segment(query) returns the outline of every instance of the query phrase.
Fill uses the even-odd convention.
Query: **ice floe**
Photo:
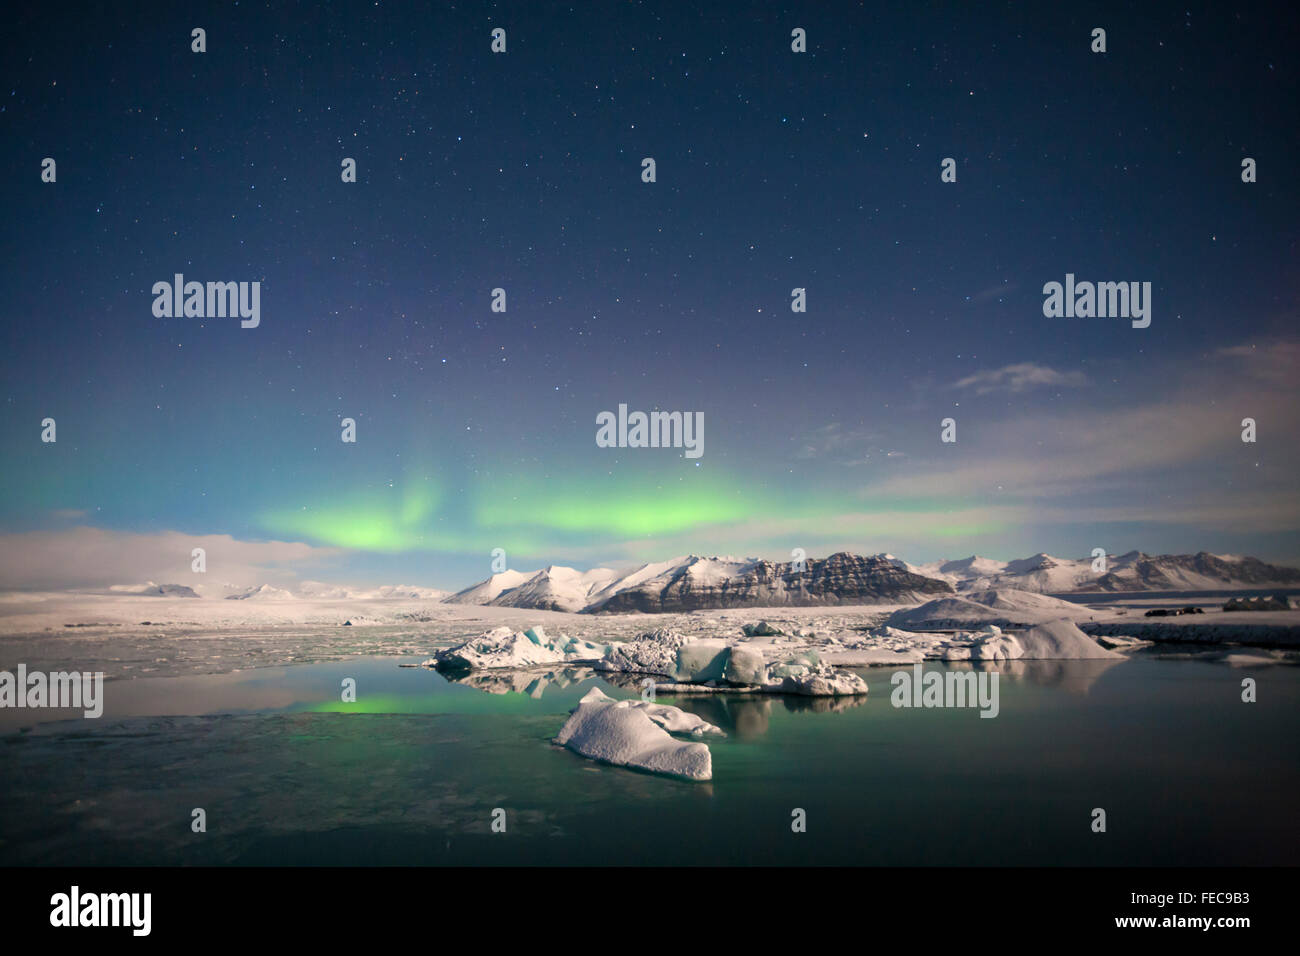
[[[436,652],[432,661],[439,668],[468,670],[517,667],[564,662],[595,661],[606,653],[606,645],[562,636],[550,639],[540,625],[522,631],[516,631],[506,625],[492,630],[459,645]]]
[[[799,651],[793,657],[783,656],[771,662],[759,645],[705,639],[693,640],[674,631],[660,629],[640,636],[634,641],[609,645],[605,658],[594,665],[598,670],[659,675],[668,678],[658,689],[706,691],[715,689],[724,692],[742,688],[758,692],[826,696],[867,694],[867,683],[858,675],[837,669],[820,660],[814,650]],[[773,644],[768,647],[774,656],[784,653]]]
[[[707,745],[697,740],[687,742],[676,739],[671,734],[688,734],[696,738],[712,735],[724,736],[719,728],[679,708],[643,701],[615,700],[593,687],[580,701],[554,739],[555,743],[566,747],[585,757],[611,764],[705,782],[712,778],[711,754]]]
[[[671,676],[676,672],[677,650],[693,639],[669,628],[660,628],[637,636],[632,640],[609,644],[603,659],[594,664],[596,670]]]

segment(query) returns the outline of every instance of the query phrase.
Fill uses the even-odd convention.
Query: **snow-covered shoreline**
[[[974,632],[989,625],[1012,631],[1066,617],[1107,646],[1123,647],[1129,639],[1270,647],[1295,647],[1300,610],[1232,612],[1220,611],[1222,600],[1200,601],[1181,595],[1160,600],[1142,594],[1094,605],[1005,589],[948,596],[925,604],[727,609],[668,614],[635,613],[601,616],[542,610],[450,604],[404,597],[299,599],[294,601],[212,600],[115,594],[7,595],[0,597],[0,667],[22,663],[50,668],[65,664],[105,671],[108,679],[207,673],[363,656],[409,657],[417,664],[436,652],[502,626],[518,632],[541,625],[547,633],[605,647],[663,627],[700,640],[718,640],[769,649],[773,659],[811,648],[825,664],[836,668],[896,664],[943,657],[939,647],[955,634]],[[1206,613],[1172,618],[1145,618],[1144,611],[1154,606],[1177,607],[1197,603]],[[782,634],[746,637],[743,630],[766,620]]]

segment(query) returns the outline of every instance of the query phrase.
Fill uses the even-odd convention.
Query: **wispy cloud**
[[[1293,385],[1300,376],[1300,341],[1288,340],[1273,340],[1256,343],[1246,343],[1218,350],[1214,356],[1230,360],[1234,371],[1243,376],[1275,386]]]
[[[952,387],[959,389],[974,389],[976,394],[986,394],[994,392],[1018,393],[1041,387],[1078,387],[1087,384],[1087,378],[1081,372],[1063,372],[1049,367],[1026,362],[1004,366],[1000,368],[981,371],[957,381]]]
[[[219,591],[224,584],[251,585],[267,582],[282,585],[295,581],[302,570],[317,569],[335,559],[341,552],[298,542],[237,540],[229,535],[192,535],[179,532],[144,534],[86,527],[63,530],[0,535],[0,582],[5,588],[22,589],[70,588],[99,588],[122,584],[142,584],[148,581],[183,584],[199,590]],[[195,573],[191,566],[193,548],[205,549],[207,572]]]
[[[881,445],[883,438],[879,432],[861,427],[849,427],[839,422],[831,422],[802,437],[795,457],[801,460],[822,460],[845,466],[865,465],[877,459],[902,457],[904,452],[887,449]]]
[[[1019,282],[1005,281],[1001,282],[968,296],[969,301],[980,304],[1000,299],[1015,292],[1019,289]]]
[[[958,417],[979,438],[951,445],[945,451],[914,455],[905,468],[861,489],[864,502],[934,498],[995,499],[1007,503],[1033,504],[1039,523],[1067,517],[1075,522],[1129,520],[1211,526],[1240,522],[1260,531],[1300,528],[1300,495],[1294,481],[1300,450],[1288,437],[1300,429],[1297,365],[1300,349],[1294,342],[1224,348],[1196,362],[1151,373],[1152,386],[1127,390],[1128,402],[1115,404],[1116,391],[1088,389],[1066,407],[1024,408],[1010,418]],[[1255,445],[1241,442],[1241,420],[1247,416],[1258,420],[1261,438]]]

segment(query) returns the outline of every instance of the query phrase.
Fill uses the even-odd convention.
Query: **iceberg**
[[[727,669],[731,649],[724,641],[696,640],[682,645],[677,651],[675,668],[671,675],[676,681],[692,683],[716,682],[722,680]]]
[[[603,658],[594,665],[596,670],[651,674],[670,677],[676,673],[678,649],[690,642],[692,638],[667,628],[661,628],[640,635],[631,641],[610,643]]]
[[[603,659],[594,665],[597,670],[609,672],[644,673],[665,677],[668,681],[655,686],[664,690],[746,690],[752,692],[794,694],[809,696],[834,696],[867,694],[867,684],[859,675],[836,669],[820,660],[814,650],[804,650],[792,658],[770,664],[759,648],[717,640],[694,640],[665,628],[639,636],[635,641],[610,644]]]
[[[433,659],[434,665],[447,670],[468,670],[498,668],[525,667],[539,664],[589,662],[602,659],[608,646],[562,636],[549,638],[542,627],[534,627],[522,632],[514,631],[506,625],[492,630],[459,645],[436,652]]]
[[[956,638],[945,646],[938,657],[946,661],[1074,660],[1113,659],[1124,656],[1104,647],[1082,631],[1070,620],[1062,619],[1038,625],[1016,633],[1003,633],[995,626],[987,626],[978,632]]]
[[[675,739],[671,733],[688,734],[697,738],[709,735],[724,736],[719,728],[679,708],[642,701],[615,700],[593,687],[580,701],[553,741],[589,759],[697,781],[706,781],[712,778],[711,754],[707,745],[699,741],[686,742]]]
[[[764,690],[768,692],[818,697],[858,696],[868,694],[868,686],[863,678],[851,671],[839,670],[819,662],[796,672],[787,672],[781,678],[779,683],[765,686]]]
[[[759,684],[766,682],[767,665],[763,654],[757,650],[741,646],[733,646],[729,651],[723,676],[727,682],[737,684]]]

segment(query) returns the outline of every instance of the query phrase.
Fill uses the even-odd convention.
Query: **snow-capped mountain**
[[[226,600],[276,601],[290,601],[295,599],[291,592],[265,584],[253,587],[237,589],[233,593],[226,595]]]
[[[700,607],[742,606],[736,603],[725,603],[730,597],[722,597],[758,565],[767,562],[729,557],[705,557],[690,555],[668,562],[645,565],[628,575],[613,582],[597,595],[584,610],[594,613],[629,611],[691,610]]]
[[[143,586],[127,585],[118,585],[110,587],[111,592],[138,596],[184,598],[200,598],[199,594],[189,587],[175,584],[157,584],[149,582]]]
[[[1092,571],[1092,559],[1062,559],[1041,552],[1030,557],[1008,561],[998,570],[996,562],[975,558],[968,569],[960,574],[958,590],[985,590],[995,588],[1007,588],[1044,593],[1068,593],[1080,590],[1096,590],[1097,573]]]
[[[1277,586],[1300,586],[1300,570],[1267,564],[1255,558],[1202,552],[1195,555],[1148,555],[1138,550],[1119,555],[1107,555],[1105,572],[1093,571],[1093,558],[1065,559],[1041,553],[1028,558],[1002,562],[976,556],[918,566],[915,571],[948,581],[960,592],[1003,588],[1046,593],[1240,589]]]
[[[449,592],[438,589],[404,585],[386,585],[373,588],[363,588],[333,585],[315,581],[303,581],[295,588],[299,597],[314,599],[339,600],[343,599],[362,600],[417,599],[441,602],[449,596]]]
[[[570,568],[550,567],[511,588],[502,588],[499,574],[452,597],[457,602],[604,613],[626,611],[659,612],[731,607],[842,604],[905,603],[954,590],[948,583],[915,574],[885,556],[863,557],[842,552],[825,559],[807,561],[805,569],[796,570],[792,564],[748,558],[687,556],[670,561],[647,564],[621,575],[603,568],[583,573]],[[493,598],[474,600],[475,595],[494,594]]]
[[[1098,581],[1098,589],[1110,591],[1161,590],[1206,590],[1269,587],[1276,586],[1291,587],[1300,586],[1300,570],[1268,564],[1252,557],[1210,554],[1204,551],[1194,555],[1171,555],[1149,556],[1139,552],[1131,552],[1118,559]]]
[[[487,603],[495,606],[529,608],[541,610],[580,611],[591,602],[592,595],[606,587],[618,575],[614,570],[601,568],[580,572],[572,568],[552,565],[536,573],[520,584],[503,592]]]
[[[518,587],[537,572],[528,573],[510,570],[491,575],[484,581],[455,593],[444,599],[446,603],[481,605],[488,604],[505,591]]]
[[[391,599],[418,599],[442,602],[451,593],[441,589],[404,585],[385,585],[374,589],[357,592],[355,596],[364,598]]]
[[[359,587],[306,580],[298,584],[291,590],[266,583],[251,586],[226,583],[205,588],[201,585],[196,588],[174,584],[157,584],[151,581],[143,585],[112,585],[108,590],[113,594],[134,596],[201,599],[207,597],[224,598],[228,600],[275,601],[291,601],[301,599],[310,601],[333,600],[365,601],[370,600],[417,600],[441,603],[449,597],[449,592],[440,589],[408,585],[386,585],[375,587]]]
[[[803,571],[795,571],[793,564],[749,558],[688,556],[643,565],[623,574],[602,568],[584,572],[554,565],[536,573],[505,571],[447,598],[448,602],[594,613],[635,612],[678,612],[712,608],[911,603],[953,593],[967,594],[998,589],[1047,594],[1157,590],[1210,590],[1300,586],[1300,570],[1266,564],[1253,558],[1210,554],[1150,556],[1138,551],[1107,557],[1105,574],[1093,571],[1093,558],[1061,559],[1044,553],[1005,562],[979,556],[914,565],[887,553],[866,557],[842,552],[821,560],[809,559]]]
[[[634,587],[622,588],[585,609],[589,613],[628,611],[686,611],[709,608],[898,603],[922,601],[931,596],[954,591],[948,583],[911,572],[885,556],[864,557],[841,551],[824,559],[809,559],[801,570],[791,562],[688,557],[684,562]]]

